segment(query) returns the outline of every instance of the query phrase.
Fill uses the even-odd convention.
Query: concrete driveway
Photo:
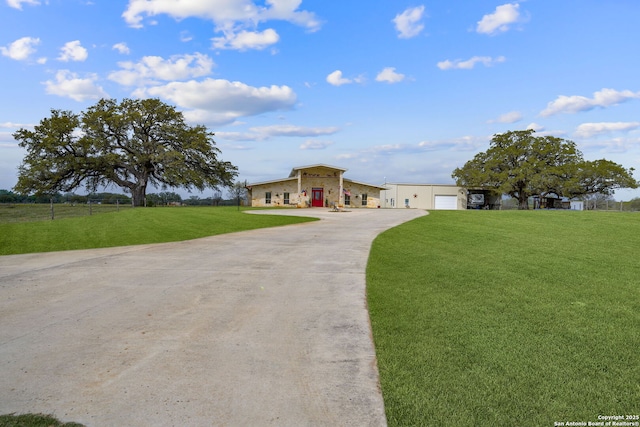
[[[53,414],[60,419],[95,426],[380,426],[386,423],[365,297],[365,267],[372,240],[382,231],[426,213],[418,210],[357,210],[335,213],[322,209],[274,211],[278,214],[321,216],[318,222],[223,235],[176,243],[0,257],[0,414],[33,412]]]

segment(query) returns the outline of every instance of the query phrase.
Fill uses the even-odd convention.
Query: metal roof
[[[301,170],[307,169],[316,168],[320,167],[334,170],[338,170],[344,172],[345,172],[349,169],[333,166],[325,164],[312,164],[314,165],[301,166],[292,168],[292,170],[289,176],[290,177],[292,177],[296,175],[296,171]]]
[[[271,184],[274,183],[286,181],[290,181],[297,180],[297,178],[295,177],[286,177],[288,178],[284,178],[266,181],[252,183],[248,183],[247,186],[248,187],[259,185]]]

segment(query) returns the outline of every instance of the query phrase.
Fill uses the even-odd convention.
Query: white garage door
[[[435,205],[434,203],[435,210],[457,210],[457,196],[440,195],[436,195],[435,198]]]

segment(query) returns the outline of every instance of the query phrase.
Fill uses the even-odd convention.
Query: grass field
[[[0,427],[84,427],[80,424],[71,422],[69,423],[64,423],[49,415],[39,414],[22,414],[18,415],[10,414],[0,415]]]
[[[48,204],[28,204],[0,203],[0,224],[7,223],[43,221],[51,220],[51,206]],[[114,204],[73,204],[62,203],[58,204],[54,204],[54,220],[94,215],[104,213],[117,212],[131,208],[131,204],[122,204],[118,205]]]
[[[380,234],[374,243],[367,268],[368,300],[388,421],[390,426],[553,426],[555,422],[597,422],[599,415],[640,415],[640,214],[607,212],[518,211],[508,212],[471,211],[450,212],[438,211]]]
[[[125,209],[92,215],[40,221],[0,223],[0,255],[121,246],[186,240],[225,233],[304,222],[314,220],[309,218],[272,215],[248,215],[234,207],[176,207],[172,208],[149,208]]]

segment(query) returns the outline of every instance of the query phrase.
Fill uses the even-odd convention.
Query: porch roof
[[[288,181],[294,181],[298,179],[295,177],[287,177],[289,178],[284,178],[266,181],[252,183],[248,183],[247,186],[248,187],[256,186],[261,185],[271,184]]]
[[[376,188],[382,190],[387,190],[388,188],[384,186],[381,186],[373,184],[356,181],[344,178],[344,180],[343,178],[344,184],[350,183],[359,185],[368,186],[374,188]]]
[[[315,164],[313,165],[301,166],[292,168],[290,175],[286,178],[258,182],[247,184],[247,188],[251,189],[251,187],[255,186],[272,184],[298,180],[297,179],[297,172],[302,170],[316,168],[325,168],[330,170],[339,171],[343,173],[349,169],[329,165],[325,164]],[[351,180],[352,179],[343,178],[344,184],[353,184],[366,186],[377,189],[384,190],[388,187],[357,181]]]
[[[293,177],[297,175],[297,171],[307,169],[316,168],[320,167],[343,172],[345,172],[349,169],[333,166],[325,164],[312,164],[314,165],[301,166],[292,168],[292,170],[289,176],[289,177]]]

